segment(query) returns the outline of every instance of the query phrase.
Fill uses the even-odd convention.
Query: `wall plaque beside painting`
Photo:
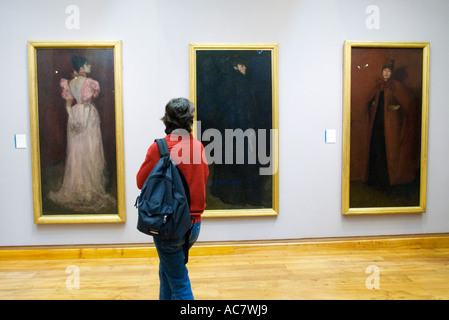
[[[48,223],[90,223],[125,222],[125,208],[124,167],[123,141],[121,41],[44,42],[40,41],[28,41],[30,114],[30,125],[33,189],[34,221],[39,224]]]

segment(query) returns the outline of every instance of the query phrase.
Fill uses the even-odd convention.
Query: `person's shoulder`
[[[149,147],[147,153],[147,155],[152,155],[159,154],[158,146],[157,145],[156,141],[154,141]]]
[[[202,142],[197,139],[192,135],[191,138],[192,144],[195,145],[199,145],[203,146]]]

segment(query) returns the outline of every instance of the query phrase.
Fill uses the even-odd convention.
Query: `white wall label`
[[[336,143],[336,130],[334,129],[326,129],[325,132],[325,143],[330,144]]]
[[[24,134],[15,134],[15,148],[18,149],[25,149],[27,148],[26,135]]]

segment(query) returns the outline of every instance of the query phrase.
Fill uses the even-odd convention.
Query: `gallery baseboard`
[[[267,251],[312,250],[318,248],[323,249],[327,248],[333,249],[429,249],[449,247],[449,233],[432,234],[351,237],[272,240],[234,241],[216,242],[198,242],[190,251],[191,256],[247,254]],[[44,246],[16,246],[0,247],[0,261],[11,260],[46,260],[69,259],[104,259],[127,258],[148,258],[157,257],[157,253],[153,243],[146,244],[116,244]]]

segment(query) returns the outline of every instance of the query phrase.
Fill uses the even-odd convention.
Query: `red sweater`
[[[206,186],[209,170],[204,154],[204,147],[201,142],[196,139],[190,134],[190,136],[183,136],[172,134],[165,136],[172,159],[176,162],[183,173],[189,185],[191,197],[191,215],[195,218],[195,222],[201,221],[201,215],[204,211],[206,205],[205,200]],[[136,176],[137,186],[141,190],[147,178],[156,164],[160,159],[158,147],[155,141],[148,149],[145,160],[141,166]]]

